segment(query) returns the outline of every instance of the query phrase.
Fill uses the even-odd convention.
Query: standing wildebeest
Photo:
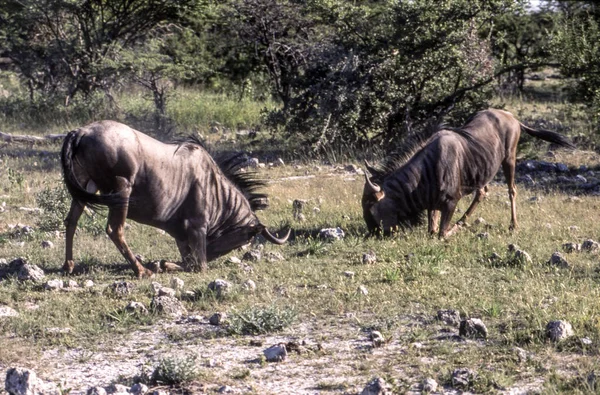
[[[511,206],[511,229],[517,228],[515,174],[516,150],[521,130],[537,138],[566,147],[575,148],[566,137],[554,132],[534,129],[521,124],[511,113],[501,110],[489,109],[476,114],[461,128],[443,128],[430,137],[416,153],[405,163],[390,167],[384,171],[375,169],[367,165],[368,169],[373,175],[373,181],[367,175],[362,200],[364,218],[371,233],[378,230],[387,233],[399,227],[415,224],[423,211],[427,209],[429,233],[435,233],[438,214],[441,210],[441,220],[438,234],[442,239],[453,233],[461,223],[465,222],[486,194],[488,184],[494,177],[501,165],[507,182]],[[474,200],[457,224],[450,228],[450,223],[459,199],[475,191]]]
[[[139,277],[153,274],[144,268],[126,244],[124,237],[125,218],[162,229],[175,238],[184,263],[191,269],[206,269],[207,261],[222,255],[246,243],[257,234],[262,234],[270,243],[283,244],[291,233],[280,239],[274,236],[260,222],[252,210],[266,208],[265,196],[254,192],[261,183],[237,171],[241,162],[240,155],[216,162],[197,141],[192,139],[176,144],[165,144],[118,122],[100,121],[70,132],[64,140],[61,157],[65,183],[73,199],[66,221],[66,256],[63,268],[68,274],[73,271],[73,239],[78,220],[86,206],[107,206],[109,210],[106,232]]]

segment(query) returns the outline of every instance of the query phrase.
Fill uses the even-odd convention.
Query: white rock
[[[422,391],[427,392],[431,393],[436,391],[438,387],[438,383],[432,378],[427,378],[423,381],[422,386]]]
[[[373,346],[376,347],[380,347],[384,344],[385,340],[381,332],[377,331],[372,331],[370,334],[370,338],[373,343]]]
[[[256,289],[256,285],[254,281],[250,279],[247,279],[243,284],[244,289],[250,292],[254,292]]]
[[[41,242],[41,247],[45,249],[50,249],[54,248],[54,243],[48,240],[46,240]]]
[[[235,256],[232,256],[228,258],[228,262],[235,264],[239,264],[241,263],[241,259]]]
[[[225,295],[226,294],[230,291],[232,287],[231,283],[221,279],[217,279],[208,284],[208,289],[214,292],[219,296]]]
[[[353,278],[355,277],[355,272],[351,271],[344,271],[343,274],[345,276],[352,279]]]
[[[94,386],[96,387],[92,387],[87,390],[86,395],[107,395],[107,391],[102,387],[98,386]]]
[[[365,296],[368,295],[368,290],[365,285],[360,285],[358,288],[358,292]]]
[[[344,232],[341,228],[337,227],[338,228],[325,228],[320,230],[319,236],[324,239],[331,240],[340,240],[344,238],[345,237],[345,233]]]
[[[563,268],[569,268],[570,266],[568,262],[564,258],[560,252],[554,252],[548,262],[548,264],[555,266],[557,266]]]
[[[46,290],[57,290],[63,288],[64,284],[62,280],[58,279],[55,279],[47,281],[44,285],[43,285]]]
[[[60,392],[55,384],[41,380],[33,370],[21,368],[11,368],[7,370],[5,382],[5,390],[12,395],[58,395]]]
[[[89,279],[84,281],[83,286],[86,288],[90,288],[94,286],[95,285],[93,281]]]
[[[171,287],[176,290],[181,290],[184,288],[184,284],[185,284],[183,280],[177,277],[173,277],[171,281]]]
[[[557,342],[561,341],[570,337],[574,334],[571,324],[569,322],[561,320],[554,320],[556,321],[551,321],[547,324],[546,329],[546,333],[550,340]]]
[[[287,357],[287,351],[284,343],[279,343],[268,348],[263,351],[264,354],[267,362],[280,362],[284,361]]]
[[[586,240],[582,243],[581,248],[582,250],[592,252],[592,251],[596,251],[600,248],[600,244],[593,240],[589,239],[587,240]]]
[[[2,305],[0,305],[0,318],[7,317],[16,317],[20,314],[17,311],[8,306]]]
[[[134,301],[132,301],[128,303],[128,305],[124,308],[128,311],[133,312],[139,312],[145,314],[148,312],[146,307],[145,307],[143,303],[138,302]]]
[[[147,386],[144,384],[140,383],[136,383],[130,388],[129,392],[132,394],[138,395],[142,395],[148,392],[148,386]]]
[[[370,382],[367,385],[359,395],[386,395],[391,393],[389,386],[383,378],[379,377],[374,379]]]
[[[376,254],[372,251],[365,253],[362,256],[362,263],[367,265],[374,264],[377,262]]]
[[[176,296],[176,292],[174,289],[166,287],[163,287],[158,290],[158,296],[163,296],[174,297]]]
[[[44,271],[36,265],[24,264],[18,269],[17,277],[19,281],[25,281],[29,280],[35,282],[40,282],[45,276]]]

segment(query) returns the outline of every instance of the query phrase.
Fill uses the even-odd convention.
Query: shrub
[[[229,332],[232,334],[251,335],[264,334],[279,331],[291,325],[296,319],[297,313],[294,309],[286,308],[279,308],[275,306],[271,306],[266,308],[253,308],[240,312],[235,312],[230,319]]]

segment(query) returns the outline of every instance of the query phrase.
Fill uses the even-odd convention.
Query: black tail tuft
[[[520,122],[521,129],[523,130],[532,136],[558,145],[565,148],[576,149],[576,146],[566,137],[558,133],[552,131],[544,130],[538,130],[524,125]]]

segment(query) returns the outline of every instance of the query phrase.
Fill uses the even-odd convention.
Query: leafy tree
[[[6,55],[12,59],[21,76],[28,84],[32,101],[36,92],[43,97],[63,96],[66,105],[75,94],[89,95],[92,91],[101,90],[108,93],[119,77],[114,67],[114,61],[120,49],[128,47],[144,39],[148,33],[160,23],[177,20],[181,14],[193,5],[193,0],[183,0],[175,2],[167,0],[0,0],[0,40],[4,41]]]

